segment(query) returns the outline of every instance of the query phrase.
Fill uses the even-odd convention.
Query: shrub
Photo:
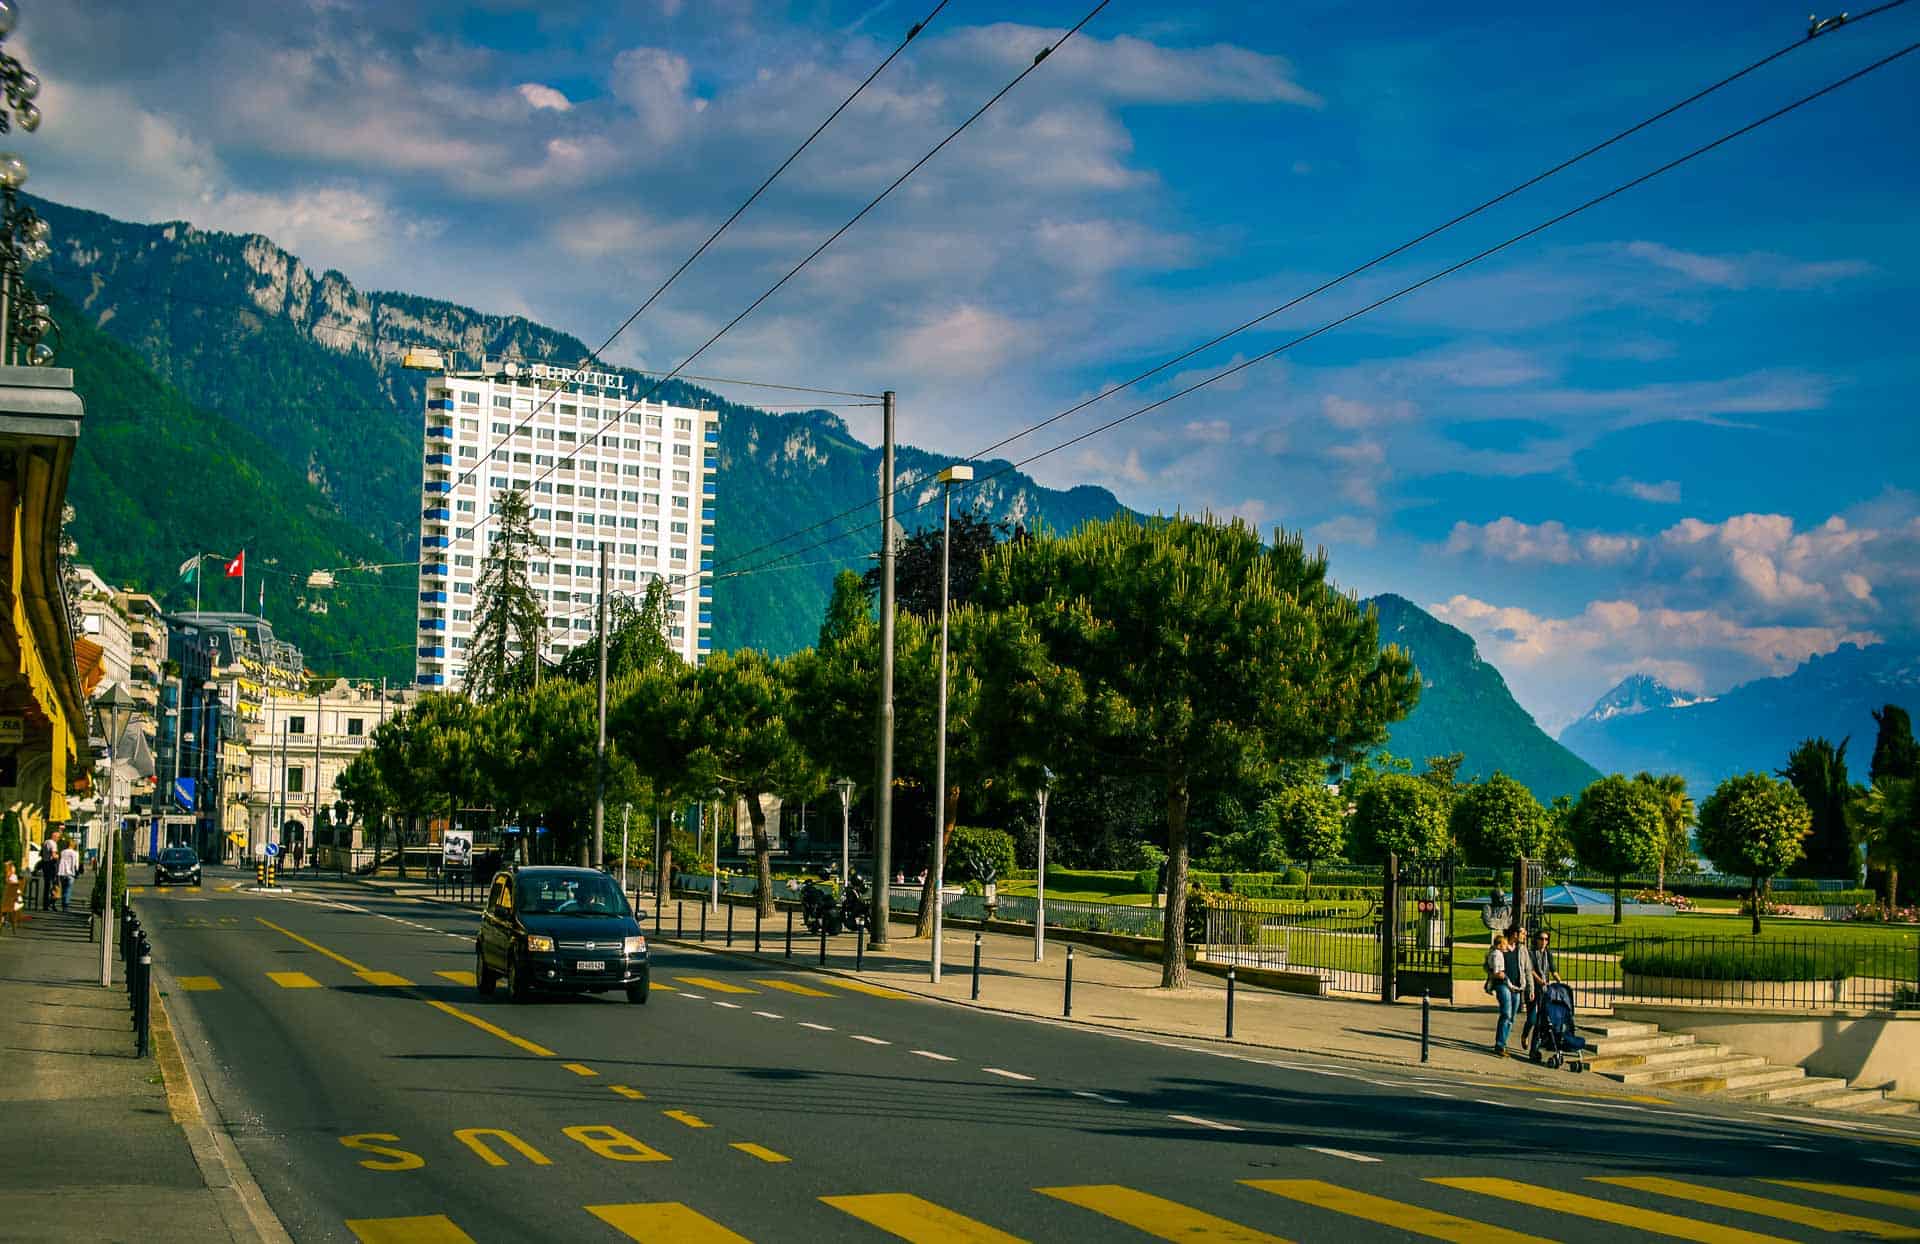
[[[1663,904],[1672,906],[1678,912],[1687,912],[1693,909],[1693,901],[1683,895],[1657,889],[1649,888],[1638,891],[1629,897],[1628,902],[1653,905]]]
[[[1852,962],[1848,956],[1815,956],[1806,950],[1755,943],[1751,948],[1738,950],[1679,944],[1636,947],[1622,954],[1619,964],[1623,973],[1679,979],[1710,980],[1793,981],[1840,980],[1851,974]]]
[[[1308,877],[1305,871],[1297,867],[1289,867],[1283,875],[1282,884],[1290,886],[1298,886],[1305,887],[1308,883]]]
[[[1890,907],[1876,900],[1857,903],[1846,918],[1855,921],[1916,924],[1920,922],[1920,906]]]
[[[1012,835],[1001,829],[955,826],[948,841],[947,857],[974,880],[984,880],[984,872],[989,869],[996,880],[1007,876],[1015,868],[1015,845]]]

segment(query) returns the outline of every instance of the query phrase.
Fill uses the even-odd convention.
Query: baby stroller
[[[1558,981],[1545,984],[1542,994],[1534,1048],[1531,1055],[1534,1061],[1541,1061],[1544,1049],[1548,1066],[1557,1068],[1567,1064],[1575,1072],[1586,1071],[1585,1058],[1589,1042],[1576,1031],[1574,997],[1571,987]]]

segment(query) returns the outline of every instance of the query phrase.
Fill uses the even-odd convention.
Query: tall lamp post
[[[931,960],[931,982],[938,983],[941,978],[942,961],[945,811],[947,786],[945,777],[947,741],[951,509],[951,494],[954,483],[970,482],[973,478],[973,467],[957,463],[940,472],[938,479],[942,485],[943,515],[941,622],[940,635],[933,843],[934,847],[933,887],[933,942]]]
[[[1037,868],[1036,875],[1037,893],[1034,926],[1034,962],[1042,962],[1044,955],[1046,844],[1046,817],[1051,784],[1053,777],[1051,770],[1043,767],[1041,771],[1041,783],[1037,792],[1038,818]]]
[[[716,787],[711,796],[715,812],[712,847],[712,856],[710,874],[710,910],[717,913],[719,905],[718,855],[722,815],[721,802],[725,795],[724,791]]]
[[[843,815],[841,884],[845,885],[850,883],[850,856],[849,845],[850,805],[854,784],[851,779],[841,778],[835,784],[842,806]]]
[[[123,685],[116,683],[109,695],[100,702],[99,714],[107,735],[108,763],[105,836],[100,857],[100,872],[95,884],[106,886],[100,926],[101,956],[101,986],[105,988],[112,986],[112,936],[109,931],[114,916],[112,901],[117,849],[117,813],[114,797],[114,776],[118,741],[128,728],[135,706]]]

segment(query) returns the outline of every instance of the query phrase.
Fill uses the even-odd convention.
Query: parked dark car
[[[491,882],[476,943],[475,979],[480,994],[490,996],[496,983],[503,981],[511,1001],[526,1001],[534,991],[599,993],[623,989],[629,1002],[646,1003],[650,981],[647,941],[626,897],[612,878],[597,870],[573,867],[518,867],[499,872]]]
[[[199,887],[202,882],[202,869],[200,859],[192,848],[184,846],[174,846],[163,849],[154,862],[153,885],[158,886],[173,884],[188,884]]]

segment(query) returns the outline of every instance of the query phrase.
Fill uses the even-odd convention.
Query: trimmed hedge
[[[1622,973],[1678,979],[1708,980],[1793,981],[1839,980],[1851,975],[1853,963],[1848,957],[1815,956],[1803,950],[1759,944],[1749,951],[1710,950],[1682,945],[1630,949],[1619,958]]]

